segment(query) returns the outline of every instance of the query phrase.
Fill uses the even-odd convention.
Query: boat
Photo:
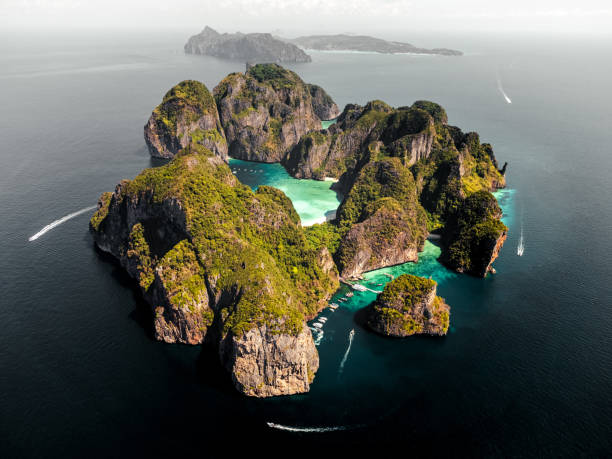
[[[354,293],[352,292],[347,292],[346,297],[350,297],[349,298],[354,296]]]
[[[360,284],[354,283],[356,284],[352,284],[352,288],[355,290],[363,292],[364,292],[368,289],[366,287]]]
[[[325,317],[321,317],[317,320],[320,322],[324,324],[327,320],[327,318]]]
[[[314,327],[318,329],[321,329],[323,325],[320,323],[317,322],[313,324],[313,328]]]

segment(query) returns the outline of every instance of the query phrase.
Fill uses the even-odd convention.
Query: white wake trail
[[[498,88],[503,97],[508,104],[512,104],[512,100],[509,97],[504,90],[499,74],[497,74],[497,82]]]
[[[343,371],[346,362],[351,349],[352,344],[355,333],[354,329],[352,329],[349,334],[349,343],[345,353],[339,367],[339,373],[337,374],[341,375]]]
[[[332,427],[294,427],[277,424],[270,422],[265,423],[271,428],[292,432],[326,432],[339,431],[346,430],[346,427],[342,426]]]
[[[46,233],[54,228],[75,217],[86,212],[96,209],[98,205],[94,205],[77,211],[73,213],[67,215],[57,220],[56,220],[42,228],[40,231],[33,235],[27,240],[32,241],[37,239]]]
[[[518,256],[522,256],[524,252],[524,246],[523,227],[521,223],[521,232],[519,241],[517,249],[517,254]]]

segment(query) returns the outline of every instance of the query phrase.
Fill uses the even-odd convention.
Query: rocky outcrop
[[[340,178],[340,187],[344,191],[348,191],[360,168],[368,162],[374,153],[403,158],[404,165],[410,166],[418,161],[429,157],[436,135],[434,119],[429,113],[417,106],[394,109],[381,101],[371,101],[364,107],[356,105],[347,105],[336,123],[327,130],[307,135],[296,145],[282,162],[291,174],[300,178],[312,178],[319,179],[326,176]]]
[[[340,273],[343,278],[357,278],[364,272],[404,263],[418,261],[418,252],[423,250],[425,230],[425,221],[421,220],[421,227],[415,228],[415,222],[394,198],[384,198],[376,203],[378,208],[360,222],[352,226],[340,244],[337,257],[339,261]]]
[[[373,330],[383,335],[395,337],[405,337],[418,334],[441,336],[446,334],[449,326],[450,308],[441,297],[436,296],[437,285],[435,281],[405,274],[389,282],[373,304],[368,307],[367,314],[367,325]]]
[[[95,242],[100,249],[113,255],[139,284],[145,300],[150,304],[154,315],[153,329],[156,339],[170,343],[218,345],[221,362],[230,371],[237,389],[248,395],[265,397],[308,391],[318,367],[318,357],[310,331],[304,322],[326,306],[326,301],[338,286],[338,273],[327,250],[313,247],[308,243],[291,202],[281,191],[263,186],[256,194],[238,181],[223,160],[199,144],[192,144],[166,165],[144,171],[133,180],[120,182],[114,193],[104,193],[89,226]]]
[[[357,277],[364,272],[411,261],[418,261],[418,252],[422,249],[427,235],[426,214],[418,202],[415,183],[411,173],[397,158],[388,158],[381,161],[372,162],[362,168],[358,177],[338,211],[337,223],[341,231],[345,233],[339,244],[336,259],[341,276],[347,278]]]
[[[373,52],[389,54],[401,53],[420,54],[432,54],[450,56],[459,56],[464,54],[460,51],[444,48],[438,48],[430,49],[420,48],[408,43],[389,41],[369,36],[349,35],[340,34],[336,35],[324,35],[304,36],[293,39],[287,39],[285,40],[307,49],[327,51],[333,50],[338,51],[350,51]]]
[[[331,97],[326,92],[324,89],[317,85],[311,84],[306,84],[312,97],[313,108],[316,115],[322,120],[331,120],[336,118],[340,115],[340,111],[338,107]]]
[[[492,263],[497,257],[502,246],[506,239],[508,229],[501,221],[502,212],[494,196],[484,190],[474,193],[466,198],[448,220],[442,237],[443,247],[440,261],[455,271],[468,273],[480,277],[485,277],[489,272],[493,272]]]
[[[306,326],[295,336],[285,334],[280,336],[268,331],[266,325],[251,329],[239,337],[229,334],[222,342],[220,348],[220,355],[223,363],[232,376],[233,381],[238,390],[247,395],[261,397],[265,397],[308,392],[319,366],[319,357],[310,331]]]
[[[293,147],[308,131],[321,129],[321,121],[315,112],[315,106],[321,111],[321,103],[313,104],[313,99],[309,87],[295,73],[275,64],[259,64],[249,68],[245,74],[239,73],[231,74],[221,81],[214,91],[221,119],[229,145],[229,155],[239,159],[266,162],[278,162],[283,159],[287,151]]]
[[[238,60],[256,63],[311,62],[311,57],[295,45],[275,38],[270,33],[255,33],[243,34],[239,32],[232,34],[225,33],[221,34],[206,25],[201,33],[190,37],[184,48],[185,52],[189,54],[207,55],[227,59]]]
[[[144,136],[151,156],[167,159],[171,158],[184,148],[192,143],[197,143],[209,149],[226,161],[228,151],[227,144],[215,102],[205,85],[197,81],[187,80],[178,84],[168,91],[160,104],[156,107],[144,128]]]

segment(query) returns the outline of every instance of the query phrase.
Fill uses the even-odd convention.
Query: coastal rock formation
[[[449,56],[459,56],[463,54],[461,51],[443,48],[436,48],[432,49],[418,48],[412,44],[393,41],[388,41],[374,37],[366,36],[338,34],[339,35],[324,35],[304,36],[293,39],[286,39],[287,42],[293,43],[303,48],[307,49],[329,51],[348,51],[375,52],[389,54],[401,53],[420,54],[433,54]]]
[[[337,224],[341,233],[345,233],[339,244],[336,259],[342,277],[353,278],[364,272],[387,266],[418,260],[418,253],[423,247],[427,233],[425,212],[418,202],[415,183],[409,169],[403,166],[398,158],[387,158],[383,160],[370,163],[361,170],[358,177],[338,211]]]
[[[480,277],[485,277],[488,272],[493,272],[492,263],[497,257],[502,246],[506,239],[508,229],[501,221],[502,212],[494,196],[486,191],[478,191],[467,197],[449,219],[444,231],[442,240],[444,247],[440,260],[449,267],[459,272],[465,272]]]
[[[284,159],[283,163],[289,172],[296,177],[320,179],[325,176],[340,178],[340,188],[346,191],[357,175],[359,169],[368,162],[374,153],[400,157],[408,167],[421,159],[427,158],[431,152],[436,133],[434,118],[427,112],[416,105],[394,109],[382,101],[372,101],[365,106],[347,105],[335,124],[325,131],[308,133]]]
[[[270,33],[257,33],[243,34],[239,32],[234,34],[221,34],[206,25],[201,33],[190,37],[184,48],[185,52],[189,54],[207,55],[227,59],[238,60],[256,63],[311,62],[311,57],[295,45],[275,38]]]
[[[505,165],[500,172],[491,145],[481,142],[477,133],[464,133],[457,127],[449,126],[447,114],[440,105],[427,101],[418,101],[409,107],[393,108],[380,101],[373,101],[364,106],[348,105],[338,119],[328,130],[308,132],[283,160],[283,164],[294,177],[322,179],[327,176],[340,179],[334,186],[346,195],[338,210],[336,221],[316,230],[324,234],[343,277],[356,277],[366,271],[409,261],[416,261],[428,230],[442,230],[466,198],[479,191],[493,191],[505,185]],[[447,266],[481,276],[481,269],[489,270],[488,265],[469,268],[462,264],[448,261]],[[504,237],[497,237],[490,253],[498,251],[504,241]],[[443,246],[443,253],[451,247],[451,243]],[[389,200],[378,202],[382,197]]]
[[[405,337],[417,334],[421,334],[441,336],[446,335],[449,325],[450,308],[441,297],[436,296],[437,285],[435,281],[411,275],[405,274],[386,284],[383,292],[379,294],[375,302],[367,308],[367,325],[373,330],[383,335],[395,337]]]
[[[326,307],[341,278],[358,278],[363,272],[416,260],[430,230],[441,234],[441,262],[455,271],[481,276],[493,271],[492,265],[506,239],[507,229],[501,221],[501,210],[491,192],[505,185],[506,164],[500,169],[490,144],[481,143],[479,136],[450,125],[444,108],[430,101],[416,101],[412,106],[395,108],[377,99],[363,106],[347,105],[333,126],[321,130],[321,119],[335,117],[339,109],[319,86],[306,84],[295,74],[275,64],[257,64],[242,73],[229,74],[214,90],[214,99],[203,84],[188,80],[172,88],[154,111],[144,133],[152,155],[172,159],[164,166],[145,170],[133,180],[122,180],[113,192],[104,193],[89,224],[97,248],[114,256],[140,287],[143,297],[152,308],[154,337],[168,343],[203,344],[215,346],[237,389],[246,395],[262,397],[307,392],[319,366],[317,351],[307,322]],[[368,310],[370,328],[393,337],[419,333],[439,335],[447,333],[449,308],[436,296],[436,282],[403,275],[389,285]],[[290,199],[278,189],[261,185],[255,193],[237,180],[226,163],[228,156],[266,162],[281,161],[292,176],[303,178],[336,178],[333,187],[345,196],[333,220],[304,229]]]
[[[89,226],[95,242],[100,249],[113,255],[139,284],[144,297],[154,312],[154,333],[158,340],[191,344],[208,343],[218,346],[221,362],[230,371],[237,389],[248,395],[263,396],[290,394],[307,391],[318,368],[318,357],[310,331],[304,322],[318,313],[338,286],[338,276],[335,266],[331,266],[329,253],[308,241],[290,201],[282,192],[270,187],[262,187],[255,193],[248,187],[239,183],[223,160],[196,142],[179,153],[166,165],[144,171],[133,180],[120,182],[114,193],[104,193]]]
[[[286,334],[278,335],[269,331],[266,326],[252,328],[239,337],[229,333],[221,343],[220,350],[221,359],[232,376],[233,382],[240,392],[252,396],[265,397],[308,392],[319,366],[319,357],[309,328],[305,327],[295,336]]]
[[[312,98],[310,87],[300,79],[298,75],[275,64],[259,64],[249,68],[245,74],[235,73],[228,75],[214,90],[222,124],[229,143],[229,155],[238,159],[267,162],[280,162],[288,151],[309,131],[321,128],[321,121],[315,111],[333,113],[335,105],[329,96],[321,89],[315,91],[316,99]]]
[[[324,89],[317,85],[311,84],[306,84],[312,97],[312,103],[315,114],[322,120],[331,120],[336,118],[340,115],[340,111],[338,107],[331,97],[326,93]]]
[[[192,143],[199,143],[227,161],[227,143],[214,99],[204,84],[193,80],[186,80],[176,85],[167,92],[162,101],[155,109],[144,128],[144,136],[151,156],[168,159],[176,155],[179,151]]]

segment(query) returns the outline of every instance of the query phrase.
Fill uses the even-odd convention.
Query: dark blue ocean
[[[268,456],[358,456],[375,447],[380,457],[400,454],[415,457],[609,457],[612,446],[612,142],[612,39],[484,36],[396,36],[426,47],[443,46],[465,50],[463,58],[313,52],[313,63],[290,66],[307,81],[323,86],[340,106],[379,98],[397,107],[424,98],[444,105],[451,124],[479,132],[483,141],[491,142],[500,163],[508,161],[508,190],[500,195],[510,235],[496,264],[497,274],[484,280],[450,273],[436,263],[436,246],[429,244],[419,264],[386,270],[432,275],[439,283],[438,292],[451,306],[451,330],[445,338],[384,339],[361,328],[353,318],[375,295],[359,294],[328,316],[318,348],[322,364],[309,394],[264,400],[246,398],[235,392],[212,352],[196,347],[163,344],[152,340],[150,316],[131,280],[110,260],[95,251],[87,227],[90,210],[63,222],[34,240],[27,240],[55,220],[96,204],[98,195],[153,164],[143,141],[143,125],[167,89],[183,79],[198,79],[211,88],[227,73],[243,70],[243,63],[182,54],[182,45],[191,32],[25,34],[3,31],[0,46],[0,458],[76,457],[237,457],[240,452]],[[235,174],[249,185],[276,184],[291,196],[304,219],[314,221],[339,199],[325,188],[327,183],[296,183],[277,165],[249,165]],[[375,289],[387,280],[382,271],[367,275],[365,283]],[[516,255],[522,230],[524,254]]]

